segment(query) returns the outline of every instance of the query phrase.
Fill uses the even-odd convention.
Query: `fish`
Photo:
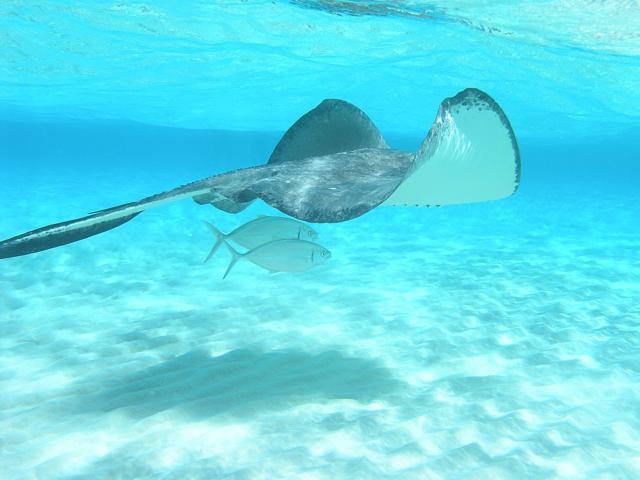
[[[454,96],[443,100],[432,125],[418,150],[412,153],[390,148],[371,119],[355,105],[340,99],[327,99],[298,119],[285,133],[265,164],[218,174],[135,201],[102,210],[74,219],[41,227],[0,241],[0,259],[30,254],[72,243],[113,229],[133,219],[146,210],[184,199],[191,199],[201,205],[210,205],[226,213],[237,214],[259,199],[287,215],[301,221],[315,223],[336,223],[354,219],[379,206],[436,206],[488,201],[508,197],[516,192],[520,183],[521,161],[515,134],[505,113],[495,100],[480,90],[469,87]]]
[[[231,260],[223,277],[225,279],[235,264],[241,259],[245,259],[273,273],[278,272],[301,272],[323,263],[331,258],[331,252],[324,247],[316,243],[305,240],[291,239],[283,239],[269,242],[256,247],[244,253],[240,253],[231,246],[228,242],[224,242],[232,256]]]
[[[204,222],[211,231],[216,237],[216,241],[203,263],[206,263],[216,252],[223,242],[232,241],[241,246],[248,249],[252,249],[264,244],[272,241],[285,239],[314,240],[318,238],[317,232],[307,224],[291,218],[275,216],[268,216],[262,215],[244,224],[227,234],[225,234],[219,230],[210,222]]]

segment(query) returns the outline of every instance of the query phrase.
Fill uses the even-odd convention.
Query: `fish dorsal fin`
[[[500,107],[491,97],[479,90],[471,88],[459,93],[455,96],[444,100],[426,139],[416,154],[413,166],[395,192],[385,201],[384,205],[409,205],[423,206],[471,203],[504,198],[514,193],[518,188],[520,177],[520,155],[515,136],[509,121]]]
[[[343,100],[327,99],[301,117],[289,128],[275,148],[267,164],[272,164],[300,160],[314,156],[320,156],[366,148],[388,148],[378,129],[364,112],[355,106]]]

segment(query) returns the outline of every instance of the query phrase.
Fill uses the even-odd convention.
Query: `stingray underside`
[[[427,136],[415,156],[415,160],[406,178],[394,193],[385,201],[384,205],[436,206],[480,202],[504,198],[514,194],[519,185],[521,168],[519,148],[511,124],[500,106],[487,94],[475,88],[469,88],[442,102],[435,120]]]

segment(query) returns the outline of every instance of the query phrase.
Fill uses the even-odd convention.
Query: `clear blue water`
[[[344,98],[366,111],[393,147],[415,150],[428,130],[441,100],[466,87],[482,88],[500,103],[514,127],[522,152],[522,184],[515,196],[499,201],[434,209],[380,208],[352,221],[316,227],[334,256],[326,266],[300,274],[270,275],[249,264],[240,264],[224,282],[220,279],[229,259],[223,254],[202,265],[213,239],[201,222],[208,219],[225,231],[272,209],[257,203],[236,217],[186,200],[149,211],[114,231],[65,247],[0,262],[0,469],[7,478],[309,478],[483,479],[540,478],[634,479],[640,477],[640,185],[640,6],[634,1],[458,2],[256,1],[237,2],[164,2],[160,5],[123,2],[3,2],[0,6],[0,238],[7,238],[27,230],[139,198],[216,173],[265,162],[285,128],[324,98]]]

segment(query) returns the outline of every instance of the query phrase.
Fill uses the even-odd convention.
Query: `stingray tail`
[[[225,273],[222,278],[225,279],[231,270],[232,268],[243,255],[236,251],[228,242],[224,242],[232,256],[232,258]]]
[[[204,263],[208,262],[211,258],[216,252],[219,248],[226,240],[226,235],[219,230],[212,224],[206,221],[205,220],[205,224],[216,237],[216,242],[211,249],[208,255],[203,262]]]
[[[209,192],[208,180],[206,179],[145,198],[139,201],[125,204],[99,211],[83,217],[42,227],[8,239],[0,241],[0,259],[14,257],[34,253],[75,242],[115,228],[129,221],[145,210],[185,198],[189,198]]]
[[[0,242],[0,259],[15,257],[29,254],[67,244],[113,229],[127,222],[137,216],[142,211],[135,211],[131,213],[112,218],[108,218],[109,214],[100,212],[70,221],[59,223],[36,229]],[[121,207],[124,211],[127,206]]]

